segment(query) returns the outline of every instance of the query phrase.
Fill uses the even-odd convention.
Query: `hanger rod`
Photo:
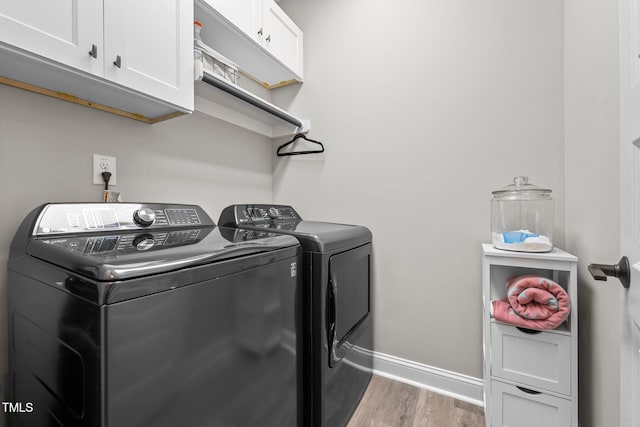
[[[202,81],[228,93],[256,107],[293,125],[301,129],[303,128],[303,122],[299,118],[276,106],[227,81],[214,75],[205,72],[202,78]]]

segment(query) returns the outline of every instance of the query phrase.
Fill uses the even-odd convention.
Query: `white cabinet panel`
[[[193,62],[192,40],[193,36],[193,3],[185,0],[138,0],[133,2],[125,0],[110,0],[105,2],[104,13],[105,45],[105,78],[141,92],[189,109],[193,109],[193,79],[192,68],[187,66]]]
[[[263,46],[285,65],[299,75],[303,76],[303,33],[300,29],[282,10],[273,0],[263,0],[263,24],[264,28],[263,41]]]
[[[572,425],[571,414],[571,401],[542,393],[532,394],[514,386],[497,381],[492,381],[492,395],[493,407],[495,411],[492,427],[566,427]]]
[[[262,0],[208,0],[209,4],[226,19],[232,24],[241,30],[253,39],[259,42],[261,33],[262,23]]]
[[[47,1],[23,0],[0,0],[0,41],[7,44],[96,75],[101,75],[103,62],[102,53],[103,28],[102,21],[102,0],[55,0]],[[93,45],[96,45],[95,58],[89,55]]]
[[[492,322],[491,329],[491,337],[493,357],[491,363],[491,375],[499,377],[509,379],[540,388],[569,395],[571,391],[571,336],[550,332],[544,332],[533,334],[523,332],[513,326]]]

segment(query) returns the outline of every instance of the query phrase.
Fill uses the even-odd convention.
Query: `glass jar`
[[[491,204],[492,242],[496,248],[514,251],[533,252],[547,252],[552,250],[553,246],[552,240],[554,208],[550,190],[540,188],[529,183],[527,177],[514,177],[514,183],[492,193],[493,197]]]

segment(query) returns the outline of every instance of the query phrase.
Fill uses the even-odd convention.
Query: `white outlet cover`
[[[100,185],[104,185],[104,181],[101,174],[106,171],[111,172],[111,178],[110,176],[109,186],[117,185],[116,178],[116,157],[99,154],[93,154],[93,184]]]

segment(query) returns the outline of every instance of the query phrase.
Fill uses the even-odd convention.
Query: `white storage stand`
[[[516,426],[521,427],[578,427],[578,363],[577,350],[578,328],[577,257],[556,248],[548,253],[531,253],[497,250],[490,244],[483,244],[483,339],[484,361],[484,397],[486,425],[490,427]],[[571,313],[566,323],[554,330],[540,332],[520,328],[496,321],[490,315],[491,301],[505,298],[507,278],[526,274],[533,274],[553,280],[566,290],[571,300]]]

